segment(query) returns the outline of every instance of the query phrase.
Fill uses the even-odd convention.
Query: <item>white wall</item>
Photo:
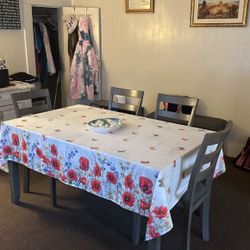
[[[108,96],[110,86],[118,86],[145,90],[145,97],[143,105],[149,113],[154,109],[156,98],[158,92],[195,96],[200,98],[198,113],[226,119],[232,119],[234,123],[234,128],[226,148],[228,155],[235,156],[241,148],[250,134],[250,97],[250,27],[244,27],[225,28],[217,27],[189,28],[190,1],[162,0],[155,0],[155,14],[125,14],[125,1],[109,0],[72,0],[73,5],[99,7],[101,8],[102,36],[103,82],[103,97]]]
[[[24,0],[20,2],[20,11],[22,23],[22,30],[0,30],[0,57],[5,58],[6,62],[10,74],[17,72],[27,72],[34,73],[30,72],[26,58],[28,56],[26,52],[25,45],[25,32],[31,32],[31,27],[27,22],[27,16],[24,15],[24,11],[27,10],[27,6],[35,5],[36,6],[49,6],[53,7],[70,6],[71,4],[71,0],[61,0],[63,1],[57,0]],[[31,46],[28,43],[27,46]]]
[[[23,30],[18,30],[14,31],[8,30],[0,30],[0,58],[4,58],[10,74],[12,73],[19,72],[25,72],[26,70],[25,55],[24,45],[23,34]]]
[[[250,91],[250,27],[232,28],[189,28],[190,1],[160,0],[155,1],[155,14],[125,14],[125,1],[109,0],[66,0],[62,1],[56,0],[22,0],[21,5],[22,24],[24,24],[23,7],[32,4],[39,6],[68,6],[72,5],[101,7],[102,50],[103,68],[103,96],[108,98],[109,86],[118,86],[145,90],[145,97],[143,105],[148,113],[154,109],[156,98],[158,92],[197,96],[200,100],[198,113],[233,120],[234,128],[228,142],[227,154],[234,156],[241,148],[245,142],[247,136],[250,136],[250,117],[248,109],[250,105],[249,95]],[[10,73],[28,70],[25,51],[24,32],[30,32],[30,27],[19,31],[9,31],[0,30],[0,56],[6,59]]]

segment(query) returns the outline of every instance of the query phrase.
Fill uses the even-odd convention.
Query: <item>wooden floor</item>
[[[0,250],[25,250],[32,249],[37,250],[50,249],[57,250],[72,249],[95,250],[119,250],[136,249],[141,250],[147,248],[147,243],[142,240],[139,246],[133,246],[130,237],[132,226],[132,214],[105,200],[98,198],[83,191],[72,188],[61,183],[58,184],[58,208],[54,208],[50,207],[49,186],[48,178],[32,171],[31,178],[31,193],[27,194],[21,194],[21,202],[19,206],[10,204],[10,198],[8,180],[8,175],[1,171],[0,172]],[[193,223],[193,229],[191,241],[191,249],[196,250],[245,250],[250,249],[250,173],[233,167],[231,159],[227,159],[227,172],[222,176],[214,181],[212,196],[211,227],[211,243],[203,242],[200,237],[200,222],[198,218],[194,218]],[[162,238],[162,250],[173,250],[181,249],[181,233],[182,215],[177,211],[173,211],[174,227],[170,232]]]

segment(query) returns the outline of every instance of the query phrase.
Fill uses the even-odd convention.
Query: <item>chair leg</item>
[[[209,225],[209,219],[210,203],[210,199],[209,197],[203,202],[202,207],[202,237],[204,241],[208,241],[210,240]]]
[[[140,240],[140,231],[141,219],[141,215],[137,214],[138,213],[133,213],[133,230],[132,241],[134,245],[138,245]]]
[[[188,212],[185,212],[185,220],[183,230],[184,228],[183,235],[183,249],[190,250],[191,233],[192,214],[189,209]]]
[[[56,205],[57,202],[56,201],[56,179],[54,178],[50,178],[50,185],[51,201],[52,207],[56,207],[57,203]]]
[[[30,173],[29,168],[25,167],[24,168],[24,182],[23,191],[24,193],[28,193],[29,191],[30,177]]]
[[[148,250],[160,250],[161,248],[161,237],[157,238],[156,238],[152,240],[148,241]]]

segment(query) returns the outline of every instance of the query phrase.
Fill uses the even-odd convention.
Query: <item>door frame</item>
[[[34,39],[33,24],[32,7],[36,7],[51,8],[57,9],[57,13],[59,18],[59,11],[62,6],[59,6],[54,4],[50,4],[48,3],[44,5],[38,4],[24,3],[23,6],[23,22],[24,24],[23,29],[24,35],[24,39],[26,62],[27,73],[36,76],[36,71],[35,54]]]

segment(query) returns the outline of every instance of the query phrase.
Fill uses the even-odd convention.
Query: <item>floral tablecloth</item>
[[[190,175],[190,170],[195,160],[199,147],[205,134],[206,130],[169,123],[107,110],[81,105],[76,105],[65,108],[3,122],[1,130],[1,152],[4,159],[18,162],[34,170],[49,176],[55,177],[64,183],[87,191],[104,198],[110,200],[124,208],[148,217],[146,233],[146,241],[164,234],[172,228],[173,224],[171,218],[170,211],[187,189]],[[119,130],[108,133],[97,133],[92,131],[88,124],[92,119],[113,117],[123,119],[123,125]],[[222,151],[214,175],[218,175],[225,171]]]

